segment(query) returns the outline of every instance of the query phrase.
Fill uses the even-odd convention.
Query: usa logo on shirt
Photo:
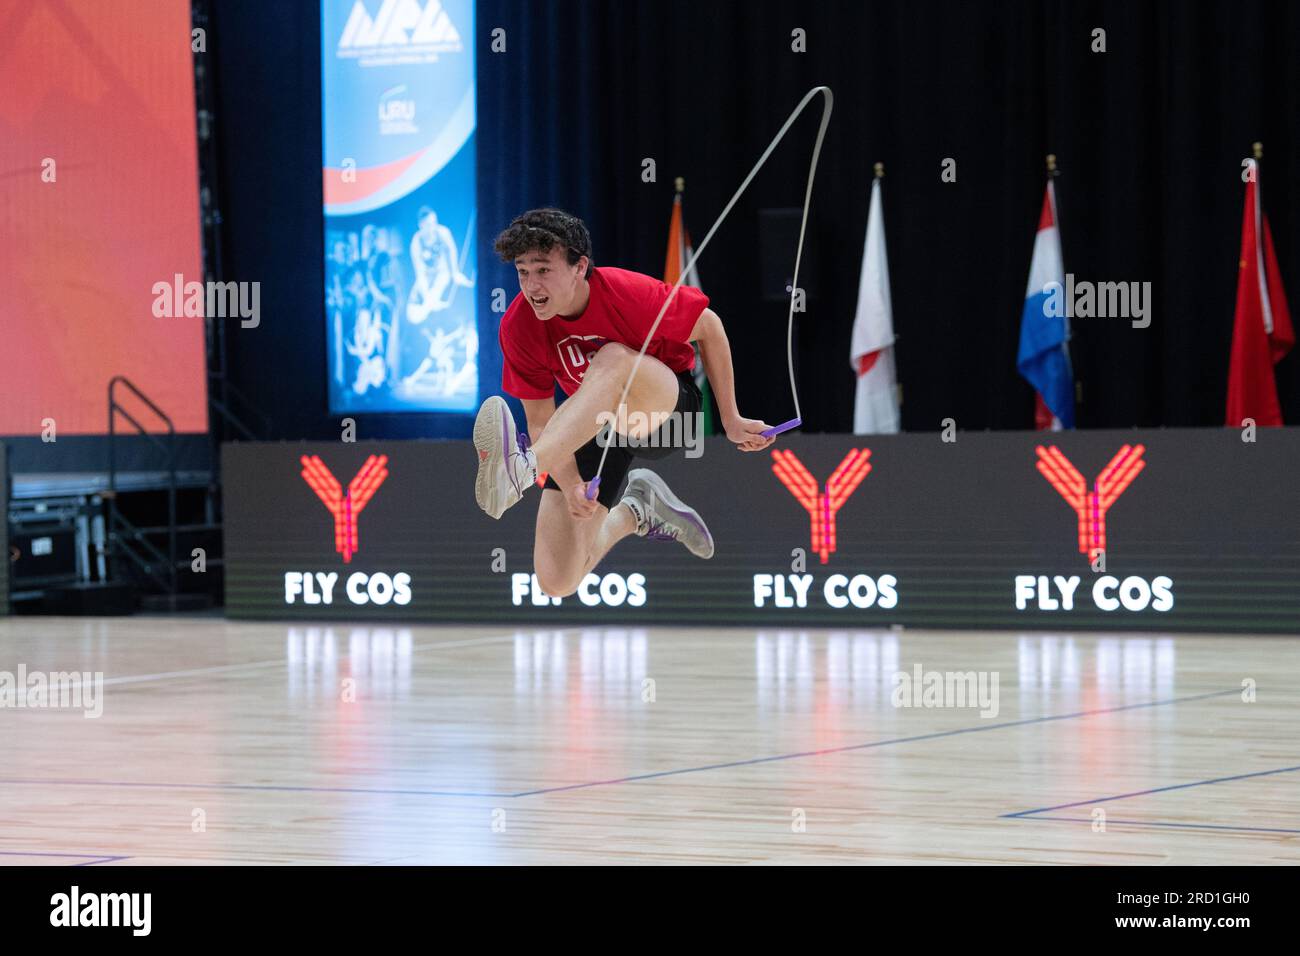
[[[570,335],[556,343],[561,365],[566,373],[574,383],[580,384],[592,357],[604,345],[610,341],[601,335]]]

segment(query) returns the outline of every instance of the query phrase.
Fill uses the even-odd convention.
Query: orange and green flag
[[[688,232],[684,225],[682,211],[682,186],[679,181],[671,215],[664,274],[664,281],[670,285],[675,285],[682,273],[683,266],[689,262],[693,252]],[[696,359],[694,377],[703,397],[702,409],[703,431],[705,435],[713,434],[713,399],[696,343]],[[692,262],[682,285],[701,289],[698,271]]]

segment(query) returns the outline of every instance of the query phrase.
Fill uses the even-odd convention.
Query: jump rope
[[[806,106],[819,93],[824,94],[823,113],[813,150],[807,183],[793,276],[790,289],[791,294],[787,333],[787,351],[791,390],[795,414],[790,420],[761,432],[762,437],[772,437],[797,427],[802,423],[793,363],[792,334],[800,265],[815,174],[824,137],[833,107],[833,94],[829,87],[818,86],[806,94],[770,143],[689,259],[681,268],[679,276],[654,322],[634,362],[617,407],[623,408],[639,366],[663,317],[692,268],[735,204]],[[586,498],[591,501],[596,496],[610,444],[605,442],[596,474],[587,487]]]

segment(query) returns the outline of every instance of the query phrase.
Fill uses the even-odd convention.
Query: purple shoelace
[[[515,453],[522,456],[526,459],[527,453],[530,448],[530,440],[528,434],[522,431],[517,431],[517,437],[518,451]],[[529,482],[524,482],[522,485],[516,480],[513,468],[507,466],[507,474],[517,493],[522,496],[526,487]]]
[[[677,541],[680,532],[676,529],[663,530],[669,527],[666,523],[652,519],[649,523],[645,537],[652,540],[658,540]]]

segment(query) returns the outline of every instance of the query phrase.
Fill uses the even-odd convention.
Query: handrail
[[[110,429],[111,427],[111,409],[115,402],[113,391],[116,384],[120,383],[128,388],[166,423],[170,434],[175,434],[175,428],[170,417],[141,391],[137,386],[124,376],[118,375],[111,378],[109,384],[110,418]]]
[[[170,417],[132,382],[124,376],[116,375],[111,378],[108,385],[108,454],[109,460],[107,501],[109,506],[110,540],[116,539],[113,533],[119,525],[131,526],[124,517],[118,514],[116,496],[116,417],[120,414],[143,436],[167,452],[168,490],[168,582],[171,595],[177,594],[176,542],[176,497],[177,493],[175,427]],[[166,424],[166,442],[147,430],[139,421],[118,402],[115,391],[119,384],[127,389]],[[134,558],[134,554],[127,547],[124,552]]]
[[[131,423],[142,436],[165,451],[170,452],[171,448],[155,435],[149,432],[128,412],[122,406],[118,405],[116,407],[117,414],[121,416]]]
[[[157,572],[153,569],[153,565],[163,566],[168,561],[167,556],[155,545],[143,536],[143,529],[138,528],[123,516],[118,515],[115,522],[121,527],[113,532],[118,535],[123,531],[135,541],[154,565],[149,564],[138,554],[129,548],[123,549],[123,553],[133,561],[144,571],[152,576],[165,586],[169,583],[160,579]]]
[[[224,419],[235,426],[250,440],[267,437],[271,427],[271,419],[250,399],[246,393],[227,379],[222,379],[220,384],[223,395],[220,399],[212,397],[211,381],[209,391],[210,401],[218,407]],[[250,414],[256,420],[255,424],[260,426],[261,434],[245,423]],[[234,411],[237,404],[243,404],[246,414],[241,419]],[[210,373],[209,379],[220,377]],[[238,399],[238,403],[228,400],[228,398]]]
[[[220,415],[222,420],[227,426],[231,426],[241,434],[245,440],[252,441],[258,440],[255,434],[235,413],[216,397],[209,397],[209,403]]]

